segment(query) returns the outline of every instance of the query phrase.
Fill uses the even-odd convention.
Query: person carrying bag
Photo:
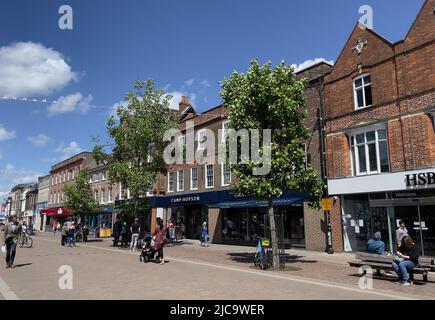
[[[6,249],[6,268],[15,268],[14,261],[16,253],[16,249],[18,240],[22,235],[22,225],[18,221],[17,216],[12,217],[12,222],[5,224],[3,245]]]

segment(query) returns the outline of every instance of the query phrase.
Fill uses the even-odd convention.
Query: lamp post
[[[8,202],[9,208],[9,212],[8,217],[12,216],[11,215],[12,209],[12,197],[8,197],[7,204]]]
[[[328,211],[326,212],[327,218],[327,253],[330,254],[334,254],[334,252],[332,242],[332,228],[331,224],[330,211]]]

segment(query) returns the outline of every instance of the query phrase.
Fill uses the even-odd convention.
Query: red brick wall
[[[435,165],[434,150],[435,152],[434,130],[431,117],[424,112],[429,108],[435,106],[435,49],[435,16],[431,10],[435,5],[435,0],[427,0],[405,40],[394,45],[372,32],[356,26],[330,74],[325,77],[324,93],[327,136],[326,140],[328,171],[328,177],[341,177],[351,175],[350,157],[348,139],[343,130],[358,126],[383,121],[387,125],[391,172],[429,167]],[[373,106],[355,111],[354,103],[353,80],[360,72],[371,73]],[[368,42],[360,55],[352,50],[359,38]],[[362,64],[361,71],[357,66]]]
[[[433,33],[435,29],[435,20],[433,10],[435,6],[435,0],[426,0],[422,7],[422,8],[410,30],[405,40],[404,44],[407,46],[416,46],[431,40],[433,40]]]

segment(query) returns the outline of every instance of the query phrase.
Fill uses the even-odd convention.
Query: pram
[[[146,263],[147,263],[152,260],[153,260],[156,252],[153,248],[154,242],[153,244],[154,240],[151,238],[153,237],[148,237],[144,239],[144,243],[142,251],[140,255],[140,261]]]

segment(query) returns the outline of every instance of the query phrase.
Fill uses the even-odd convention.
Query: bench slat
[[[392,265],[385,264],[379,263],[370,263],[362,261],[350,261],[352,262],[348,262],[350,266],[359,267],[365,266],[369,266],[373,268],[373,269],[388,270],[393,270],[393,269]],[[418,268],[413,268],[412,271],[414,273],[426,273],[430,271],[431,271],[431,269],[423,267],[416,267]]]
[[[376,262],[385,263],[392,263],[393,261],[394,256],[392,255],[386,256],[368,253],[356,253],[356,259],[358,259],[364,261]],[[435,271],[434,259],[430,257],[419,257],[419,264],[423,267],[429,268]]]

